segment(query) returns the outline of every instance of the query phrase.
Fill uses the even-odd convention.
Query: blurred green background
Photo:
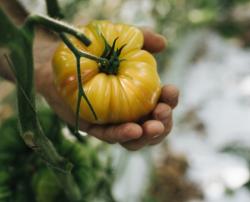
[[[94,19],[108,19],[113,21],[149,27],[166,37],[168,44],[167,49],[156,55],[160,75],[163,83],[174,83],[181,91],[180,102],[175,114],[175,128],[168,139],[158,146],[146,148],[141,151],[130,153],[117,146],[111,146],[115,179],[113,186],[113,193],[117,201],[126,202],[222,202],[250,202],[250,137],[250,49],[250,0],[244,0],[107,0],[58,0],[66,20],[77,24]],[[14,88],[10,83],[0,80],[0,122],[13,114],[15,110],[14,97],[12,93]],[[40,13],[46,13],[45,1],[31,0],[18,0],[29,11]],[[40,97],[40,106],[45,105]]]

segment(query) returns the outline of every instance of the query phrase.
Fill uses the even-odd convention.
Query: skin
[[[177,106],[179,93],[178,89],[172,85],[164,85],[162,88],[161,95],[158,103],[155,108],[149,116],[143,118],[139,123],[131,122],[115,125],[104,125],[106,126],[91,124],[80,119],[80,129],[88,133],[88,134],[108,143],[118,143],[128,150],[132,150],[134,151],[142,148],[148,145],[154,145],[160,143],[170,132],[173,124],[172,117],[172,110]],[[65,103],[55,87],[53,74],[51,64],[53,53],[58,44],[58,38],[47,30],[40,28],[36,29],[36,35],[34,47],[35,65],[35,80],[37,92],[41,94],[46,99],[48,103],[61,119],[74,126],[75,116],[71,109]],[[144,36],[144,49],[152,53],[157,53],[162,51],[166,45],[166,41],[163,36],[159,35],[148,29],[142,28]],[[8,65],[0,54],[0,75],[4,76],[11,81],[13,77],[9,72]]]

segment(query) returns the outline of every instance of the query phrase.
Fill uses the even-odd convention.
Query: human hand
[[[118,143],[129,150],[137,150],[147,145],[153,145],[162,141],[170,131],[172,127],[172,109],[177,105],[178,99],[178,91],[172,84],[163,86],[159,102],[151,114],[139,123],[132,122],[112,125],[101,125],[91,124],[81,119],[79,122],[80,129],[97,138],[106,142],[113,143]],[[37,34],[35,46],[36,80],[38,90],[45,98],[50,105],[58,115],[61,118],[69,124],[74,125],[75,119],[75,114],[62,99],[55,86],[51,64],[51,59],[54,50],[57,45],[57,41],[51,36],[40,30]],[[153,53],[161,52],[165,46],[165,39],[161,36],[147,29],[142,29],[145,38],[144,47],[147,50]]]

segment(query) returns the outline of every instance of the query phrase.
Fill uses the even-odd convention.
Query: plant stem
[[[46,4],[47,10],[48,15],[55,18],[63,18],[63,14],[61,13],[59,5],[57,1],[58,0],[46,0]]]
[[[108,64],[109,61],[106,58],[98,57],[89,53],[82,51],[76,48],[68,38],[65,34],[60,34],[61,39],[62,39],[67,46],[74,54],[75,55],[78,57],[85,57],[89,59],[93,60],[99,63],[106,64],[104,65]]]
[[[10,52],[9,56],[13,65],[14,73],[16,75],[17,87],[17,95],[18,115],[20,126],[20,132],[21,136],[27,145],[31,148],[51,167],[52,167],[57,178],[69,201],[74,202],[80,201],[82,198],[81,193],[71,174],[72,164],[59,155],[52,143],[45,135],[41,127],[37,118],[36,109],[34,85],[34,76],[33,53],[32,46],[33,48],[34,30],[33,24],[24,25],[21,29],[17,28],[9,19],[0,8],[0,25],[1,29],[0,36],[4,36],[0,41],[0,45],[9,48]]]
[[[66,35],[62,33],[60,36],[69,49],[72,51],[75,56],[76,60],[77,71],[78,87],[78,94],[76,110],[75,130],[75,134],[78,135],[79,127],[79,114],[80,110],[81,98],[84,98],[93,114],[95,118],[96,120],[97,118],[97,116],[89,100],[84,91],[82,82],[80,66],[80,61],[81,57],[85,57],[93,60],[97,62],[104,63],[108,62],[106,59],[89,54],[77,49],[71,42],[67,37]]]
[[[32,15],[28,17],[26,23],[25,23],[29,28],[29,26],[33,27],[35,25],[42,25],[58,33],[64,32],[70,34],[74,36],[81,41],[84,45],[89,46],[91,43],[91,41],[84,35],[82,31],[74,27],[63,22],[46,16],[40,15]]]

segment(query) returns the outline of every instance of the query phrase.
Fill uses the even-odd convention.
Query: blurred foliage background
[[[116,146],[112,146],[114,161],[113,165],[116,177],[116,181],[113,186],[113,192],[118,201],[143,202],[186,202],[190,201],[215,202],[246,202],[250,201],[249,171],[250,167],[250,151],[249,138],[250,128],[248,123],[250,111],[250,58],[250,0],[112,0],[58,0],[66,20],[77,24],[94,19],[107,19],[117,22],[122,22],[149,27],[166,37],[169,47],[161,53],[156,55],[160,74],[163,82],[171,82],[177,85],[182,93],[179,107],[175,116],[176,124],[173,133],[169,139],[161,145],[135,153],[129,153]],[[15,108],[13,92],[14,86],[4,81],[0,81],[0,122],[14,114]],[[29,11],[45,13],[45,2],[36,0],[18,0]],[[44,106],[42,99],[38,98],[40,105]]]

